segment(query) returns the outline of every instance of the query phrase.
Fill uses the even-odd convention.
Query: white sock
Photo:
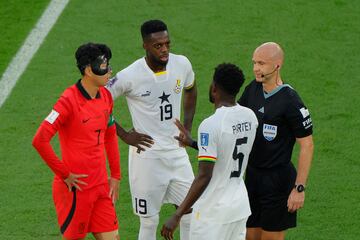
[[[190,238],[190,227],[191,217],[191,213],[183,215],[180,221],[180,240],[189,240]]]
[[[157,228],[159,221],[159,215],[153,215],[155,216],[147,217],[140,217],[140,228],[139,233],[138,240],[156,240],[156,234]]]

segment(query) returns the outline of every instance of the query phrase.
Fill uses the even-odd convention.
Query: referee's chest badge
[[[277,126],[273,125],[265,124],[263,124],[263,135],[266,140],[271,141],[276,138],[277,132]]]
[[[174,92],[178,94],[179,93],[181,92],[181,80],[179,79],[176,80],[176,85],[174,89]]]

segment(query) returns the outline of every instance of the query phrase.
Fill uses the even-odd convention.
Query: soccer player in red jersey
[[[111,69],[108,63],[112,55],[110,49],[104,44],[86,43],[78,48],[75,55],[82,77],[77,83],[65,90],[54,106],[52,110],[40,126],[33,140],[33,145],[47,164],[55,174],[53,185],[53,197],[59,225],[63,239],[84,239],[88,232],[92,232],[96,239],[109,240],[119,239],[118,230],[118,223],[114,206],[114,202],[118,199],[119,181],[121,177],[120,164],[120,157],[114,119],[112,115],[113,101],[110,93],[105,87],[111,74]],[[50,144],[51,139],[58,132],[59,135],[62,159],[58,158]],[[107,174],[105,150],[108,159],[111,176],[108,180]]]

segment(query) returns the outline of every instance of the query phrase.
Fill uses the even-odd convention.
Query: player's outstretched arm
[[[194,140],[192,138],[190,133],[184,126],[180,121],[181,120],[176,119],[174,123],[178,128],[180,132],[179,136],[174,136],[175,139],[179,141],[180,145],[184,146],[188,146],[193,148],[197,150],[198,150],[197,142]]]
[[[134,146],[138,148],[138,151],[145,151],[145,147],[146,147],[150,148],[154,142],[152,137],[148,135],[140,133],[133,129],[128,132],[124,129],[116,122],[115,121],[116,127],[116,131],[117,135],[121,138],[121,140],[130,145]]]
[[[177,209],[174,215],[167,220],[164,224],[161,231],[161,235],[167,240],[173,240],[173,234],[180,221],[181,217],[189,211],[189,210],[202,194],[208,185],[212,177],[213,169],[215,164],[212,162],[201,161],[199,164],[199,169],[198,174],[194,180],[191,186],[187,195],[184,200]]]

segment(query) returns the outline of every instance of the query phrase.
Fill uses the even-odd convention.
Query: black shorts
[[[259,227],[266,231],[282,231],[296,226],[296,212],[292,213],[288,213],[287,203],[288,197],[294,186],[296,178],[296,170],[291,162],[289,165],[270,169],[260,169],[247,166],[245,182],[248,192],[252,214],[248,219],[247,224],[247,228],[255,228]]]

